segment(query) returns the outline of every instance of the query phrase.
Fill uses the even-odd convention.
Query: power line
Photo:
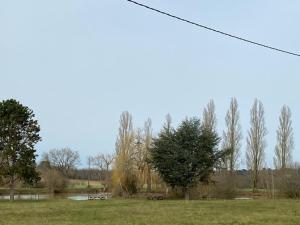
[[[167,16],[184,22],[203,28],[220,34],[245,42],[262,47],[266,48],[283,53],[289,54],[291,55],[300,57],[300,54],[295,53],[277,48],[264,44],[253,41],[237,36],[218,30],[195,22],[179,17],[163,11],[156,9],[138,2],[131,0],[127,0],[127,1],[139,6],[140,6],[145,8],[156,12]]]

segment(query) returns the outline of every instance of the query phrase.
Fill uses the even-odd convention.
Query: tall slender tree
[[[210,132],[214,132],[216,131],[217,121],[215,110],[215,105],[213,100],[210,100],[210,101],[207,105],[205,109],[204,107],[203,114],[202,118],[203,116],[202,126],[207,130],[212,131]]]
[[[291,111],[289,107],[285,105],[285,106],[282,107],[281,112],[279,119],[279,126],[277,132],[277,144],[275,148],[275,155],[274,160],[275,168],[280,169],[284,169],[290,166],[291,166],[292,160],[292,151],[294,147],[293,130],[292,125],[292,121],[291,117],[292,117]]]
[[[267,135],[267,130],[265,125],[264,110],[263,103],[256,99],[252,107],[250,114],[250,128],[248,132],[247,143],[247,150],[246,154],[247,164],[248,168],[252,171],[252,176],[253,192],[257,188],[259,172],[262,168],[264,160],[264,156],[266,144],[265,136]]]
[[[240,121],[240,115],[238,109],[238,104],[236,99],[232,98],[229,109],[227,112],[225,120],[226,124],[226,131],[223,132],[223,149],[225,149],[229,150],[229,154],[228,155],[225,159],[224,163],[225,168],[231,172],[231,173],[237,168],[238,164],[238,159],[240,155],[241,142],[242,136]]]
[[[145,151],[146,169],[146,178],[147,188],[147,192],[151,192],[151,188],[152,184],[151,179],[151,167],[149,162],[150,160],[150,151],[152,147],[152,138],[153,140],[152,133],[152,122],[150,118],[145,122],[144,127],[144,135]]]
[[[132,122],[132,116],[127,112],[123,112],[120,118],[120,123],[119,132],[116,143],[116,150],[115,167],[113,171],[113,176],[115,188],[120,188],[124,192],[131,195],[137,191],[137,180],[136,169],[137,171],[136,165],[134,159],[135,154],[134,149],[134,144],[135,136],[133,127]]]
[[[145,149],[145,145],[144,141],[143,132],[141,128],[137,128],[135,133],[134,148],[134,158],[136,166],[137,166],[138,174],[139,187],[140,189],[144,186],[145,182],[145,172],[146,168]]]
[[[144,127],[143,130],[139,128],[137,130],[135,134],[135,162],[137,166],[139,173],[140,188],[142,188],[146,182],[147,186],[147,192],[151,192],[152,181],[151,178],[152,172],[150,163],[150,150],[152,146],[152,124],[151,119],[149,119],[144,123]]]

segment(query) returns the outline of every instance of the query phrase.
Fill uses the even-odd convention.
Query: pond
[[[19,194],[21,195],[16,195],[14,196],[15,200],[43,200],[53,198],[57,198],[74,200],[79,201],[88,200],[88,194],[69,194],[71,195],[63,194],[52,195],[46,194]],[[11,196],[7,195],[0,195],[0,200],[9,200]]]
[[[41,194],[32,195],[34,194],[22,194],[18,195],[14,195],[15,200],[39,200],[48,199],[49,197],[49,195],[43,194],[39,195]],[[10,198],[10,196],[8,195],[0,195],[0,200],[9,200]]]

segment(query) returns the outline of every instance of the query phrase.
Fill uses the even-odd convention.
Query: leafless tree
[[[113,155],[109,154],[100,154],[93,157],[91,158],[91,162],[99,171],[99,176],[101,183],[102,181],[105,188],[106,189],[107,189],[109,181],[109,171],[114,159]]]
[[[151,167],[149,162],[150,156],[150,152],[152,145],[152,124],[151,119],[149,119],[145,122],[144,129],[144,135],[145,151],[145,156],[146,174],[147,188],[147,192],[151,192]]]
[[[113,176],[114,180],[114,184],[119,187],[128,194],[133,194],[136,190],[137,181],[136,172],[136,167],[134,159],[135,154],[134,149],[134,144],[135,136],[133,127],[132,122],[132,116],[127,112],[123,112],[120,118],[120,123],[119,132],[116,143],[116,155],[114,171],[114,175]]]
[[[240,155],[241,142],[242,136],[240,121],[240,115],[238,109],[238,104],[236,99],[232,98],[229,110],[227,112],[225,120],[226,124],[226,131],[223,132],[223,149],[227,149],[230,153],[228,155],[225,159],[225,168],[231,172],[231,173],[237,168],[238,164],[237,162]]]
[[[145,145],[143,135],[143,131],[139,128],[138,128],[135,133],[135,142],[134,146],[135,150],[135,155],[134,159],[138,170],[139,183],[140,187],[138,188],[142,188],[145,182],[145,170],[146,166],[145,151]]]
[[[73,169],[79,164],[80,160],[79,153],[76,151],[74,151],[69,148],[64,148],[60,149],[53,149],[48,152],[46,157],[48,157],[48,159],[51,165],[55,167],[65,175],[69,176],[72,169]]]
[[[292,151],[294,147],[293,130],[292,126],[291,111],[289,107],[287,106],[283,106],[281,112],[281,114],[279,120],[279,126],[277,132],[277,144],[275,148],[275,152],[274,163],[276,168],[279,169],[285,169],[291,166],[292,162]]]
[[[215,112],[215,105],[213,100],[210,100],[210,101],[204,109],[203,114],[203,119],[202,123],[203,127],[207,129],[207,130],[214,131],[216,130],[217,122],[217,120]]]
[[[171,129],[171,127],[172,119],[170,114],[167,114],[165,118],[166,118],[166,121],[164,125],[166,129],[166,130],[170,131]]]
[[[259,172],[262,168],[264,160],[264,154],[266,143],[265,137],[267,134],[267,130],[265,126],[264,112],[264,108],[262,103],[256,99],[252,107],[250,114],[250,124],[251,126],[248,132],[247,143],[247,150],[246,154],[247,164],[248,168],[251,170],[252,174],[253,192],[257,188]]]
[[[97,155],[93,157],[91,157],[91,164],[96,167],[99,171],[103,171],[105,167],[103,159],[102,154],[98,154],[100,155]]]
[[[90,177],[91,169],[92,157],[90,156],[87,157],[88,169],[88,189],[90,186]]]
[[[113,154],[109,154],[110,153],[106,154],[102,154],[102,158],[104,163],[105,170],[108,172],[110,169],[114,161],[114,157],[115,158]]]

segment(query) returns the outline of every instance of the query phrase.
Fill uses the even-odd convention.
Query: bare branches
[[[149,119],[145,122],[144,127],[144,134],[145,152],[145,156],[146,172],[147,191],[148,192],[152,191],[151,190],[151,168],[149,164],[150,152],[152,145],[152,124],[151,119]]]
[[[294,147],[293,131],[292,124],[291,116],[291,111],[289,107],[287,106],[283,106],[281,110],[281,114],[279,120],[279,126],[277,132],[277,144],[275,148],[275,152],[274,163],[276,168],[279,169],[284,169],[292,165],[292,151]]]
[[[127,112],[123,112],[120,118],[120,122],[119,133],[116,143],[116,157],[114,171],[114,175],[113,175],[115,186],[120,188],[120,190],[124,191],[128,194],[132,194],[136,192],[136,188],[137,182],[135,166],[134,157],[135,152],[134,151],[134,139],[135,137],[132,123],[132,119],[131,115]]]
[[[251,110],[250,117],[251,115],[250,124],[251,126],[248,132],[246,158],[248,167],[252,172],[253,190],[257,188],[258,177],[259,171],[262,168],[264,159],[264,152],[266,145],[265,137],[267,134],[267,130],[265,126],[264,112],[264,108],[262,103],[256,99]]]
[[[114,158],[114,156],[110,154],[99,154],[94,157],[91,157],[91,163],[95,166],[100,170],[104,170],[109,171],[110,168],[113,162]]]
[[[79,157],[79,153],[76,151],[74,151],[69,148],[64,148],[60,149],[54,149],[50,150],[46,157],[48,157],[48,159],[51,165],[52,165],[55,167],[65,175],[70,175],[71,170],[75,168],[79,163],[80,162]]]
[[[225,120],[226,124],[226,131],[223,132],[223,149],[227,149],[231,153],[229,153],[228,157],[225,158],[225,165],[226,169],[232,172],[237,168],[238,164],[237,163],[239,155],[240,157],[240,152],[242,135],[240,121],[240,117],[238,109],[238,104],[236,99],[232,98],[229,110],[227,112]]]
[[[207,105],[203,112],[203,119],[202,124],[204,128],[212,132],[216,130],[217,122],[217,120],[215,112],[215,105],[213,100],[210,100],[210,101]]]

